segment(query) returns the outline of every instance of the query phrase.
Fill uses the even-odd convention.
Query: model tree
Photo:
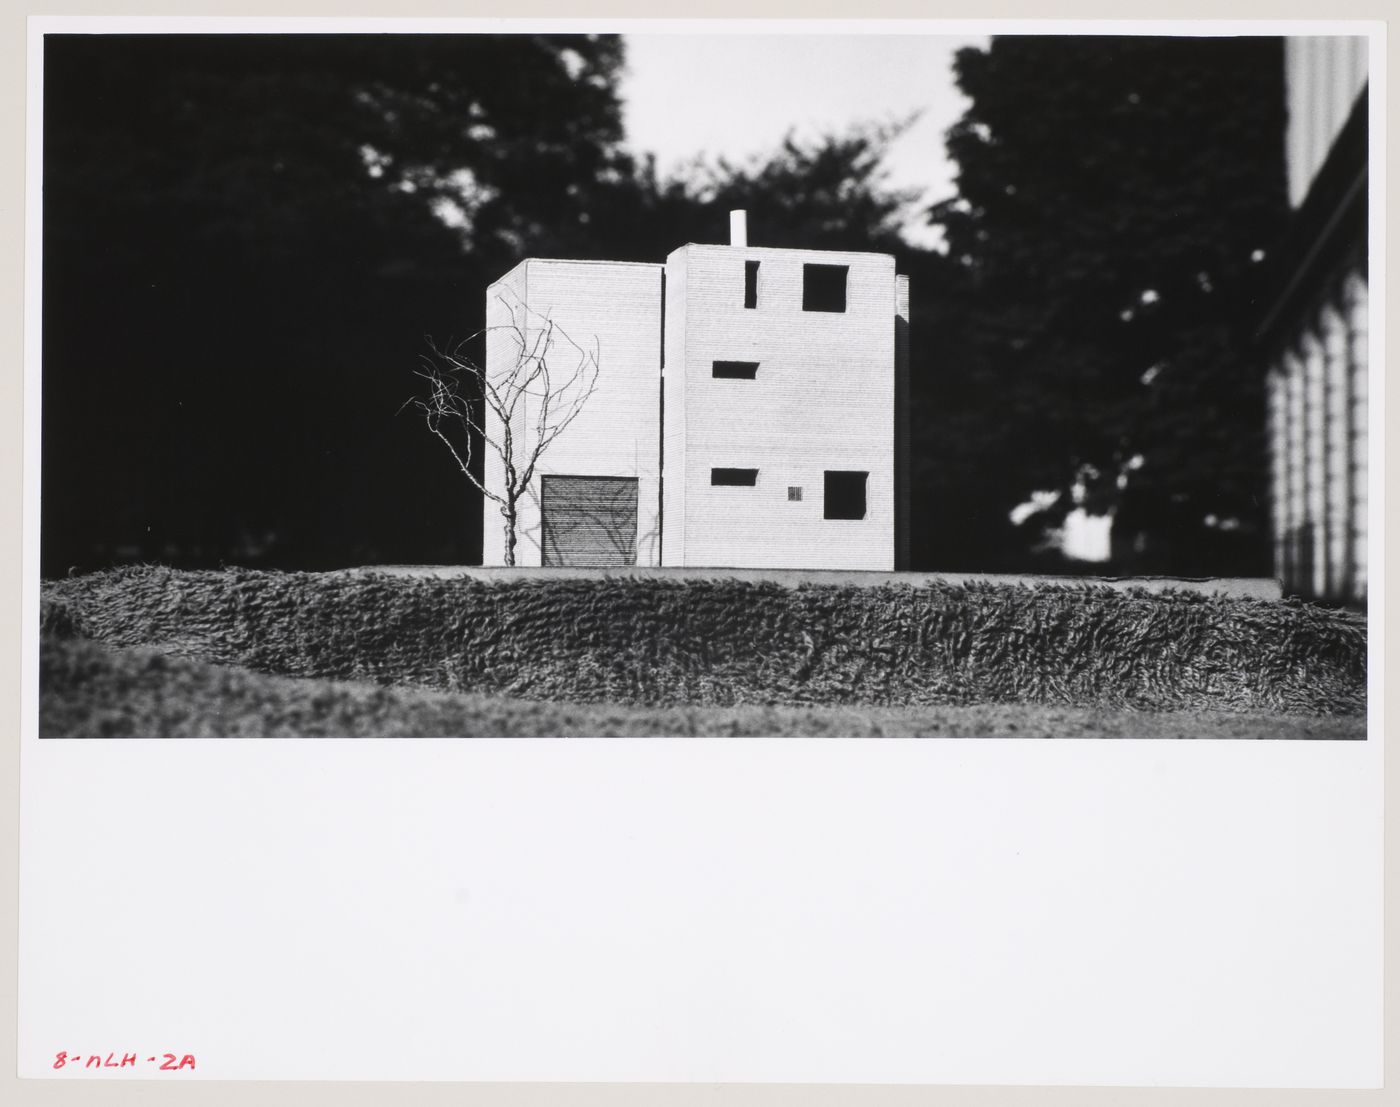
[[[421,393],[409,402],[422,416],[429,431],[445,445],[459,471],[483,496],[497,504],[504,524],[504,564],[515,566],[521,502],[530,492],[540,459],[582,411],[596,388],[599,365],[597,350],[580,346],[548,318],[502,298],[497,300],[510,321],[488,327],[482,334],[444,348],[432,343],[416,374],[424,384]],[[477,338],[484,338],[488,354],[484,366],[472,354]],[[476,450],[482,453],[481,465],[474,464]]]

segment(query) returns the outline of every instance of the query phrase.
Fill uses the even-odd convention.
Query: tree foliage
[[[982,444],[964,464],[978,467],[984,516],[1003,516],[1036,489],[1061,493],[1050,522],[1077,501],[1093,512],[1115,511],[1115,530],[1139,536],[1140,564],[1171,571],[1257,569],[1263,561],[1265,509],[1261,372],[1249,339],[1265,253],[1278,236],[1286,210],[1282,157],[1281,46],[1279,40],[1057,37],[996,37],[987,50],[965,49],[957,55],[957,80],[971,105],[948,135],[948,149],[959,165],[958,196],[935,207],[931,218],[945,230],[951,260],[963,271],[961,361],[938,418],[969,433],[953,437]]]
[[[484,287],[523,255],[567,249],[585,235],[594,195],[630,172],[620,150],[619,40],[596,36],[98,36],[49,36],[45,47],[43,571],[138,558],[192,564],[232,561],[306,567],[380,560],[466,560],[475,548],[481,520],[410,417],[394,417],[426,333],[444,342],[480,329]]]
[[[481,515],[476,498],[401,408],[426,338],[478,364],[483,351],[458,339],[483,326],[483,288],[525,256],[577,256],[658,261],[685,241],[723,241],[729,207],[749,207],[762,244],[865,249],[902,249],[896,227],[910,199],[884,187],[880,158],[896,129],[872,127],[808,142],[789,137],[773,154],[740,165],[706,161],[667,181],[621,147],[620,40],[596,36],[50,36],[45,58],[44,572],[143,559],[190,565],[225,562],[318,568],[361,561],[471,561],[479,550]]]
[[[612,36],[107,36],[48,36],[45,47],[43,572],[135,559],[311,568],[351,563],[472,560],[479,546],[480,502],[402,405],[427,337],[478,362],[481,352],[457,343],[484,325],[484,288],[526,255],[659,261],[684,242],[725,242],[729,208],[748,208],[755,244],[892,252],[911,279],[916,565],[963,569],[1023,568],[1032,536],[1015,532],[1007,515],[1032,490],[1084,487],[1090,506],[1115,508],[1119,528],[1195,551],[1251,533],[1262,517],[1259,381],[1247,340],[1256,250],[1268,250],[1284,210],[1279,45],[1267,40],[1004,38],[959,56],[958,79],[972,106],[948,138],[960,168],[959,197],[932,212],[950,244],[948,256],[910,247],[898,232],[912,198],[890,187],[881,166],[898,124],[785,142],[744,163],[705,159],[669,178],[624,149],[618,88],[623,44]]]
[[[601,196],[600,234],[609,244],[609,256],[627,260],[657,261],[685,242],[728,242],[728,211],[746,209],[753,231],[750,242],[761,246],[906,252],[909,248],[899,231],[915,202],[916,194],[890,187],[883,159],[906,125],[869,123],[806,139],[790,132],[774,149],[741,161],[700,157],[670,176],[660,176],[654,158],[636,160],[630,176]]]

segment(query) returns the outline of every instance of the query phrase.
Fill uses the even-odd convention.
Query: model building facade
[[[541,456],[531,488],[520,508],[515,559],[519,565],[730,567],[893,570],[907,561],[906,415],[908,289],[891,255],[749,247],[741,212],[734,215],[730,245],[685,245],[660,264],[526,259],[487,291],[487,371],[521,352],[516,322],[526,307],[532,328],[551,323],[574,343],[597,351],[596,385],[581,413]],[[504,564],[504,538],[496,503],[485,501],[484,564]],[[502,481],[501,461],[488,456],[485,481]]]

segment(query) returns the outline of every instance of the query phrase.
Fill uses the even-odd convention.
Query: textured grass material
[[[1212,711],[1140,711],[1016,704],[897,707],[744,706],[734,707],[657,707],[550,703],[478,693],[449,693],[379,686],[371,683],[271,676],[236,668],[168,656],[148,648],[111,649],[89,641],[49,637],[41,648],[40,736],[53,738],[516,737],[763,736],[1005,738],[1365,739],[1364,717],[1271,715]]]
[[[55,637],[87,637],[112,646],[149,646],[166,654],[286,676],[327,678],[584,703],[728,706],[746,704],[899,706],[1004,703],[1175,710],[1202,709],[1311,714],[1354,714],[1365,710],[1366,629],[1363,618],[1302,604],[1172,593],[1125,592],[1090,586],[931,585],[923,587],[786,586],[756,582],[635,579],[511,581],[226,571],[182,572],[156,567],[113,571],[44,584],[43,626]]]

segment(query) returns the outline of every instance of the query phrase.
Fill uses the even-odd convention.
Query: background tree
[[[598,192],[628,173],[616,87],[622,54],[618,39],[596,36],[92,36],[49,36],[45,50],[43,570],[47,575],[137,558],[184,564],[248,563],[310,568],[379,561],[466,561],[478,549],[481,515],[413,419],[395,416],[425,335],[468,335],[484,325],[483,287],[525,255],[587,248],[588,218]]]
[[[589,256],[658,261],[683,241],[725,241],[727,208],[746,205],[764,244],[903,249],[895,228],[908,201],[882,186],[880,158],[893,131],[870,127],[813,141],[791,140],[746,164],[702,163],[667,181],[623,151],[618,85],[622,43],[604,36],[53,36],[46,43],[43,572],[50,574],[138,559],[189,565],[227,562],[309,568],[390,561],[472,562],[480,554],[480,503],[410,418],[394,418],[426,333],[478,363],[482,350],[450,339],[484,325],[481,289],[524,256]]]
[[[548,318],[530,311],[526,305],[501,301],[512,322],[488,328],[502,352],[495,368],[474,358],[470,341],[448,349],[433,347],[417,374],[426,386],[411,403],[422,416],[429,432],[445,445],[459,471],[480,494],[498,505],[504,525],[504,563],[514,567],[520,501],[530,493],[539,461],[584,408],[596,388],[599,367],[598,350],[582,348]],[[472,459],[478,449],[492,456],[484,459],[489,472],[479,472]]]
[[[903,254],[916,253],[903,238],[900,228],[915,211],[917,193],[890,187],[884,162],[889,147],[903,132],[908,122],[859,124],[843,131],[805,138],[790,133],[772,150],[741,162],[700,157],[665,179],[659,175],[653,158],[634,163],[630,176],[599,192],[595,220],[613,258],[654,262],[685,242],[728,242],[727,212],[738,207],[748,211],[755,245],[798,248],[867,250]]]
[[[45,64],[43,572],[137,559],[310,568],[391,561],[471,562],[480,552],[480,502],[410,417],[395,417],[424,335],[474,334],[484,323],[483,288],[527,254],[658,261],[684,241],[725,242],[727,209],[747,207],[757,244],[891,251],[912,283],[916,565],[944,569],[1026,568],[1039,526],[1013,529],[1008,513],[1032,491],[1084,485],[1091,507],[1113,506],[1119,533],[1141,530],[1173,572],[1195,560],[1218,572],[1262,556],[1262,415],[1247,333],[1254,269],[1284,213],[1279,45],[1273,40],[1005,39],[961,57],[958,78],[973,104],[949,140],[960,167],[960,197],[936,209],[950,254],[910,248],[898,232],[911,198],[887,186],[881,161],[897,124],[784,143],[748,162],[700,161],[668,179],[624,151],[617,86],[623,45],[607,36],[58,36],[47,39]]]
[[[862,124],[845,131],[804,139],[790,135],[772,151],[740,163],[699,160],[677,176],[661,181],[650,164],[639,167],[640,198],[627,206],[633,217],[631,234],[648,236],[635,255],[638,260],[663,256],[677,241],[725,241],[724,213],[733,208],[748,209],[752,241],[760,245],[893,253],[900,273],[910,276],[912,445],[912,564],[919,568],[1010,570],[1027,568],[1026,543],[1010,522],[1001,457],[1015,449],[1014,429],[1002,418],[979,359],[985,354],[970,320],[975,295],[967,266],[936,250],[912,245],[903,234],[917,194],[890,186],[884,164],[891,144],[903,134],[908,122]]]
[[[979,472],[981,530],[993,535],[1012,508],[1036,489],[1061,493],[1056,509],[1021,536],[1020,549],[1029,549],[1043,525],[1068,511],[1076,485],[1090,511],[1115,510],[1115,531],[1138,539],[1140,566],[1172,571],[1260,571],[1266,565],[1262,384],[1250,337],[1264,252],[1276,239],[1286,211],[1282,150],[1281,42],[1275,38],[996,37],[987,50],[965,49],[957,58],[957,81],[972,103],[947,140],[959,168],[957,196],[932,211],[965,278],[948,286],[963,307],[956,377],[925,425],[930,468]],[[937,461],[941,440],[975,448],[958,463]],[[967,433],[943,436],[941,429],[960,425]]]

